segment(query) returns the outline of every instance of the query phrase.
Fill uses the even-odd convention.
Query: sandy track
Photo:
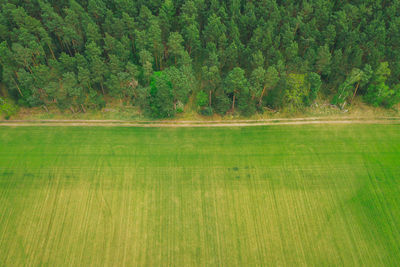
[[[241,127],[258,126],[281,125],[294,125],[317,124],[400,124],[400,117],[386,117],[382,118],[319,118],[286,118],[278,119],[230,121],[133,121],[111,120],[51,120],[29,121],[0,121],[0,126],[18,127],[29,126],[86,126],[117,127]]]

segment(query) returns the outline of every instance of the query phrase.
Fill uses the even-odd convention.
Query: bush
[[[231,105],[231,100],[224,94],[216,97],[214,103],[214,110],[219,114],[224,115],[230,109]]]
[[[285,92],[284,87],[285,89],[287,85],[286,83],[286,79],[280,79],[276,87],[275,87],[270,91],[264,99],[263,102],[263,106],[267,106],[274,109],[278,109],[283,107],[285,95]]]
[[[308,95],[308,91],[306,86],[305,85],[305,76],[304,74],[300,74],[290,73],[292,74],[288,74],[287,81],[287,86],[285,92],[285,103],[289,110],[294,111],[298,110],[304,106],[304,98]]]
[[[9,100],[0,98],[0,115],[4,115],[5,119],[7,119],[8,120],[11,116],[16,114],[18,109],[19,108],[15,105]]]
[[[213,114],[213,109],[210,107],[204,107],[206,108],[202,108],[199,112],[201,115],[206,116],[212,116]]]
[[[203,91],[201,91],[197,94],[196,98],[196,102],[197,106],[202,107],[204,107],[208,105],[208,98],[207,94]]]
[[[256,107],[255,102],[251,97],[249,94],[241,94],[238,100],[238,108],[240,112],[243,116],[250,116],[256,113]]]
[[[391,108],[395,104],[399,103],[400,99],[400,85],[395,86],[393,90],[389,88],[386,84],[382,83],[376,85],[372,84],[368,87],[366,95],[364,97],[364,101],[374,106],[382,106],[387,108]]]
[[[176,113],[182,113],[184,110],[184,104],[182,102],[178,101],[176,104]]]
[[[399,103],[400,99],[400,85],[393,86],[393,89],[388,86],[386,82],[391,72],[388,65],[388,62],[382,62],[373,74],[368,87],[367,86],[367,91],[364,97],[364,101],[375,106],[382,106],[387,108],[391,108],[395,104]]]
[[[306,82],[309,88],[309,92],[308,95],[305,96],[304,102],[306,106],[309,106],[314,103],[317,97],[319,91],[322,84],[322,82],[319,75],[316,73],[310,72],[306,77]]]
[[[172,89],[172,85],[168,77],[165,73],[161,72],[155,72],[151,78],[150,89],[149,103],[150,113],[153,118],[162,118],[173,117],[176,111],[174,107],[174,99]]]

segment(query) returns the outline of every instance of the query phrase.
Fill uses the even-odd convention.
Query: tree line
[[[112,99],[138,106],[144,114],[154,117],[171,117],[182,111],[188,101],[192,101],[202,115],[223,114],[237,112],[245,116],[260,112],[266,108],[296,110],[312,105],[319,95],[330,99],[331,103],[342,108],[351,103],[356,95],[360,95],[365,102],[377,106],[391,107],[400,101],[400,1],[363,0],[343,1],[309,0],[297,1],[261,0],[255,1],[233,0],[112,0],[56,0],[52,1],[40,0],[25,1],[17,0],[0,0],[0,45],[1,83],[5,85],[8,97],[13,98],[18,105],[31,107],[55,105],[61,109],[76,112],[102,108]]]

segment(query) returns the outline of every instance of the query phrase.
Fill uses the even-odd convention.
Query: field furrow
[[[400,136],[399,125],[358,124],[354,125],[313,125],[211,128],[57,127],[0,127],[0,266],[258,266],[262,265],[299,266],[398,266],[400,262]]]

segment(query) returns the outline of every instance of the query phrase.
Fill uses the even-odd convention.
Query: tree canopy
[[[181,111],[191,96],[198,99],[199,110],[207,110],[206,114],[233,112],[239,112],[245,115],[268,108],[301,109],[314,103],[319,95],[342,108],[351,103],[356,96],[374,106],[392,107],[400,101],[400,1],[362,1],[356,0],[338,1],[309,0],[305,1],[181,0],[123,1],[98,0],[80,1],[75,0],[65,1],[54,0],[14,1],[0,0],[0,80],[7,92],[7,97],[13,98],[18,105],[31,107],[55,105],[64,110],[84,113],[86,109],[103,107],[110,98],[140,106],[142,111],[156,117],[169,117]]]

